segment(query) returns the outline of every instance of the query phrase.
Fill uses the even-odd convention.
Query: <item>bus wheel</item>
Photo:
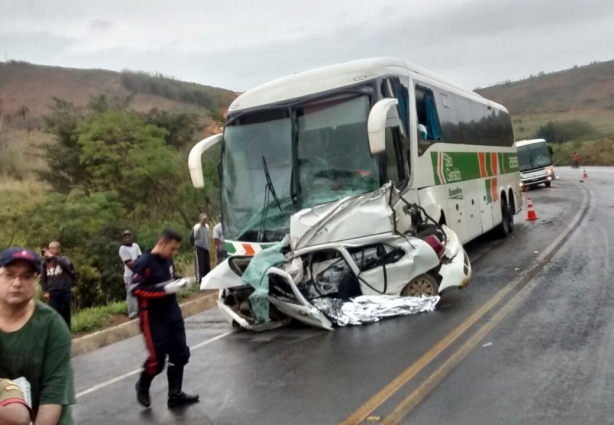
[[[439,288],[439,284],[435,278],[429,274],[423,274],[412,279],[402,290],[400,295],[404,296],[418,297],[423,296],[434,296],[438,295]]]
[[[545,181],[545,185],[547,188],[551,187],[551,181],[547,181],[546,183]]]
[[[510,194],[510,203],[508,207],[509,215],[509,230],[511,234],[513,232],[515,227],[514,218],[515,212],[516,214],[515,200],[511,191]]]
[[[502,218],[502,222],[497,226],[496,231],[497,236],[502,239],[507,238],[511,231],[510,228],[510,212],[508,204],[506,199],[502,197],[500,202],[501,206]]]

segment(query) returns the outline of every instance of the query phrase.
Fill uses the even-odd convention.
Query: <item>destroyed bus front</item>
[[[190,153],[189,164],[194,186],[204,187],[201,154],[217,144],[221,144],[221,162],[218,168],[222,189],[222,221],[226,248],[231,257],[202,280],[201,289],[220,289],[219,307],[226,319],[245,328],[260,329],[285,323],[289,317],[314,326],[330,329],[334,309],[324,300],[343,300],[374,296],[431,295],[430,303],[436,302],[438,293],[449,287],[463,287],[470,281],[470,265],[456,234],[450,229],[428,220],[410,187],[409,166],[397,169],[390,165],[404,156],[400,149],[409,143],[406,117],[407,99],[394,97],[400,87],[382,86],[382,79],[377,79],[356,85],[276,103],[233,111],[241,97],[233,104],[222,135],[215,135],[197,144]],[[414,305],[408,296],[405,312],[428,307]],[[382,89],[387,89],[388,97],[382,97]],[[395,187],[394,181],[402,183],[402,187]]]

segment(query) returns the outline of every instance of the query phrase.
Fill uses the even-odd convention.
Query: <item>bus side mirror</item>
[[[368,120],[368,135],[370,151],[372,155],[378,154],[385,151],[386,128],[400,125],[400,123],[396,106],[399,100],[391,98],[385,98],[376,103],[371,110]]]
[[[551,146],[548,146],[548,150],[551,156],[552,154],[553,156],[553,150]]]
[[[194,187],[199,188],[204,187],[204,179],[202,167],[202,156],[205,151],[222,141],[223,137],[223,133],[221,133],[209,137],[197,143],[190,151],[188,159],[188,166],[192,182]]]

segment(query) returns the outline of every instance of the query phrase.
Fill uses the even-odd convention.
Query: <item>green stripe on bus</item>
[[[485,183],[485,187],[487,200],[487,204],[489,204],[493,202],[492,198],[491,189],[491,179],[487,179],[483,182]]]
[[[487,174],[487,176],[491,177],[493,176],[491,158],[491,154],[489,153],[485,153],[485,163]]]
[[[434,176],[435,184],[436,185],[441,185],[442,183],[439,176],[438,171],[438,153],[436,152],[431,152],[432,166]]]
[[[225,245],[227,253],[230,255],[234,254],[236,253],[236,249],[233,243],[228,241],[225,241]]]

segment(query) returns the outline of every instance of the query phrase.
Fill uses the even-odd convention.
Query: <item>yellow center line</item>
[[[485,324],[457,351],[447,360],[414,391],[407,397],[382,421],[382,425],[394,425],[399,424],[404,417],[433,390],[436,385],[455,367],[495,326],[522,302],[536,285],[535,280],[520,291],[507,303]]]
[[[346,419],[342,423],[342,425],[355,425],[359,424],[363,421],[376,409],[380,406],[409,381],[465,332],[469,328],[479,320],[513,289],[514,285],[510,283],[500,290],[488,301],[468,318],[453,330],[435,345],[417,361],[399,375]]]
[[[536,259],[528,269],[520,273],[517,277],[507,284],[473,314],[460,324],[428,351],[417,361],[405,370],[375,395],[343,421],[340,425],[357,425],[363,422],[366,418],[406,384],[473,325],[485,315],[515,287],[527,277],[564,239],[570,233],[575,229],[583,214],[589,199],[589,190],[579,185],[574,184],[584,190],[582,203],[577,213],[569,224],[567,229],[556,238]],[[408,399],[413,396],[417,398],[416,391],[401,403],[413,407]],[[510,303],[517,298],[518,294],[512,299],[497,314],[508,308]],[[593,207],[593,199],[591,199],[591,207]]]

